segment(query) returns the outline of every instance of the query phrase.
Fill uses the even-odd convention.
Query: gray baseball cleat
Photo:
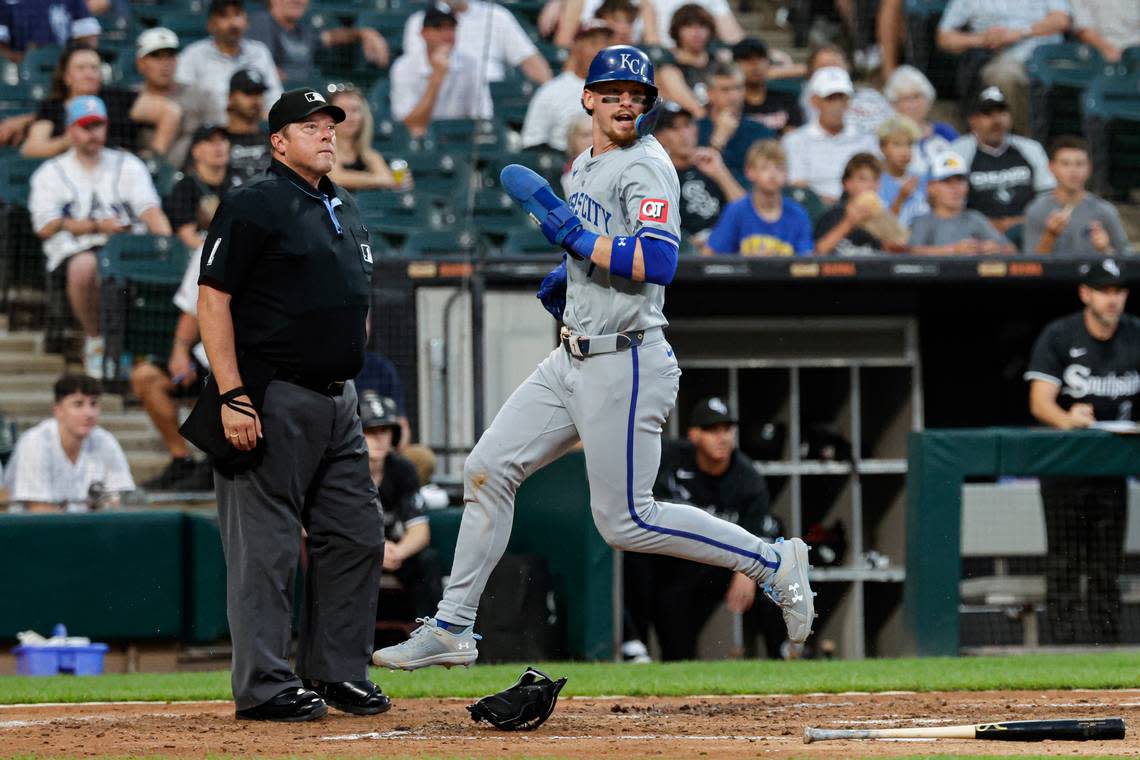
[[[441,665],[448,668],[455,666],[469,666],[475,662],[478,656],[476,642],[482,638],[473,632],[473,625],[458,633],[453,633],[438,626],[435,618],[417,618],[421,625],[413,631],[405,642],[375,651],[372,656],[372,663],[379,667],[409,671],[433,665]]]
[[[787,541],[779,538],[772,546],[780,558],[780,565],[763,589],[765,594],[780,608],[788,631],[788,638],[794,644],[802,644],[810,635],[815,616],[814,605],[814,593],[811,589],[808,578],[810,567],[808,560],[809,547],[798,537]]]

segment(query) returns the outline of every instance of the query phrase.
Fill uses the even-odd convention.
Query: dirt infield
[[[553,717],[536,733],[503,733],[471,721],[464,707],[470,700],[398,700],[390,713],[366,719],[333,712],[320,722],[296,725],[235,722],[231,703],[154,703],[14,706],[0,708],[0,755],[202,757],[207,754],[232,756],[379,757],[641,757],[867,757],[927,754],[1039,754],[1140,756],[1140,690],[1107,691],[847,694],[735,697],[562,699]],[[1126,740],[1109,742],[1016,744],[974,741],[883,741],[802,743],[803,726],[866,728],[1059,717],[1122,716],[1129,723]]]

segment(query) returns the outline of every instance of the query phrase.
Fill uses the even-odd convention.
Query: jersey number
[[[667,221],[669,205],[668,201],[663,199],[646,199],[641,202],[639,212],[639,219],[642,221],[665,222]]]

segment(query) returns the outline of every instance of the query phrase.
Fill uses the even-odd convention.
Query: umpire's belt
[[[646,331],[617,333],[594,336],[573,335],[567,327],[563,326],[560,331],[560,335],[563,347],[571,355],[578,358],[585,358],[589,356],[622,351],[641,345],[645,338]]]
[[[326,378],[319,378],[279,370],[274,374],[274,379],[296,385],[327,396],[340,396],[345,386],[345,381],[331,381]]]

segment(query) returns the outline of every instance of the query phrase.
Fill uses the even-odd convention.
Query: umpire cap
[[[366,390],[359,397],[359,414],[363,429],[367,430],[386,427],[393,427],[393,448],[399,445],[401,430],[398,409],[394,400],[388,397],[384,397],[373,390]]]
[[[329,104],[323,94],[312,88],[300,88],[284,92],[270,110],[268,117],[269,130],[272,134],[278,132],[290,123],[301,121],[320,111],[327,111],[337,124],[345,120],[346,114],[340,107]]]
[[[614,81],[628,81],[640,83],[650,90],[650,98],[645,110],[651,110],[658,93],[654,78],[654,67],[646,53],[636,47],[625,45],[614,45],[602,49],[594,58],[589,67],[585,83],[586,89],[598,83]]]

